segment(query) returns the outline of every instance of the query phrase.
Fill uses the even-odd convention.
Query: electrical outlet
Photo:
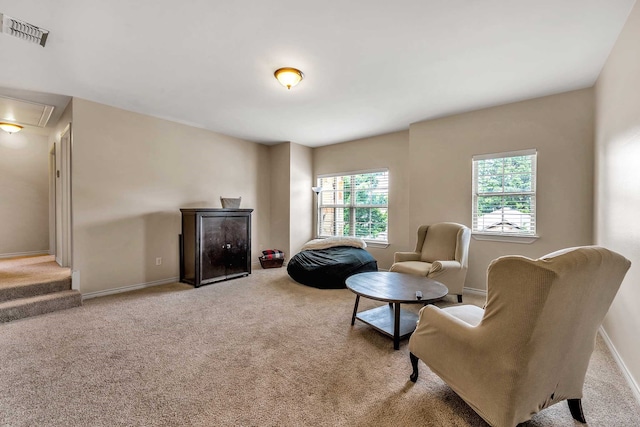
[[[157,257],[156,260],[156,266],[158,266],[162,264],[162,259],[161,257]]]

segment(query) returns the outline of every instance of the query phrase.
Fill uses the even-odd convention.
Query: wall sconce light
[[[19,125],[11,123],[1,122],[0,123],[0,129],[1,129],[10,134],[18,132],[23,129],[23,127]]]
[[[284,67],[286,68],[281,68],[275,71],[274,74],[275,78],[284,86],[289,90],[294,86],[296,86],[304,77],[303,73],[299,69],[288,67]]]
[[[316,187],[312,187],[312,189],[315,193],[317,195],[322,191],[322,187],[318,186],[314,186]]]

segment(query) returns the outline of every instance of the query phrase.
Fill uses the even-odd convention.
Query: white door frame
[[[55,258],[58,264],[64,267],[72,268],[72,226],[71,193],[71,160],[72,156],[71,125],[70,122],[60,134],[59,142],[55,143],[54,151],[56,170],[54,175],[56,180],[55,187],[55,208],[54,212],[56,229],[55,234]]]
[[[56,175],[57,170],[56,161],[56,145],[55,142],[51,145],[49,160],[49,254],[56,256],[56,226],[57,214],[56,210],[57,204],[56,196],[57,192],[56,186],[57,182]]]

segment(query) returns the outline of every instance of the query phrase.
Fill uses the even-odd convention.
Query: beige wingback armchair
[[[448,222],[419,226],[416,248],[414,252],[395,252],[394,262],[389,271],[425,276],[441,282],[447,286],[451,295],[457,295],[458,302],[462,302],[463,289],[468,267],[468,252],[470,236],[470,230],[465,225]]]
[[[581,404],[583,385],[590,357],[594,348],[597,331],[630,265],[629,259],[602,247],[587,246],[555,252],[536,260],[520,256],[506,256],[493,261],[488,268],[488,291],[485,310],[468,304],[442,309],[430,305],[421,309],[418,325],[409,342],[413,372],[410,379],[415,382],[418,376],[418,359],[422,360],[485,420],[492,426],[511,427],[530,419],[534,413],[566,399],[572,415],[577,421],[585,422]]]

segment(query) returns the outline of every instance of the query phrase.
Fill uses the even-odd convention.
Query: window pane
[[[355,222],[355,236],[371,240],[386,240],[387,222],[387,209],[375,208],[356,208],[355,211],[356,215]]]
[[[503,164],[504,163],[502,157],[497,159],[490,159],[482,160],[477,162],[478,174],[479,176],[488,175],[493,175],[502,174]]]
[[[333,204],[337,204],[337,193],[334,191],[325,191],[323,186],[323,190],[320,194],[321,202],[319,202],[323,205]]]
[[[478,212],[476,220],[474,224],[474,231],[509,233],[528,234],[532,232],[534,224],[532,212],[532,196],[500,196],[478,197]]]
[[[478,193],[482,193],[503,192],[503,176],[499,175],[491,175],[487,176],[482,176],[478,178]]]
[[[356,192],[356,202],[355,200],[356,205],[366,205],[371,204],[371,192],[369,191],[365,191],[361,190]]]
[[[531,191],[532,187],[531,182],[531,173],[521,174],[504,175],[504,192],[527,192]]]
[[[366,238],[370,236],[371,232],[370,209],[364,208],[355,209],[356,214],[355,223],[355,236],[357,237]]]
[[[388,208],[372,208],[371,211],[371,239],[378,240],[387,241],[388,237]]]
[[[348,227],[349,216],[348,214],[349,210],[344,208],[323,208],[320,210],[319,231],[319,235],[326,236],[339,236],[350,235],[344,233],[345,223]]]
[[[347,191],[351,191],[352,189],[352,180],[350,176],[345,176],[343,177],[337,177],[337,188],[340,189]]]
[[[530,173],[532,166],[532,161],[531,156],[519,156],[515,157],[509,157],[504,159],[504,174],[517,173]]]
[[[478,215],[488,214],[502,207],[503,201],[503,196],[478,196],[477,201],[477,209]]]
[[[371,204],[374,205],[384,205],[384,206],[388,205],[388,192],[386,189],[382,190],[377,189],[372,191],[371,196]]]
[[[532,196],[528,195],[516,195],[512,196],[506,196],[504,202],[504,207],[512,210],[517,213],[530,214],[532,211]]]
[[[321,186],[325,191],[334,190],[336,189],[336,177],[324,177],[326,178],[321,178],[319,181],[319,186]]]

